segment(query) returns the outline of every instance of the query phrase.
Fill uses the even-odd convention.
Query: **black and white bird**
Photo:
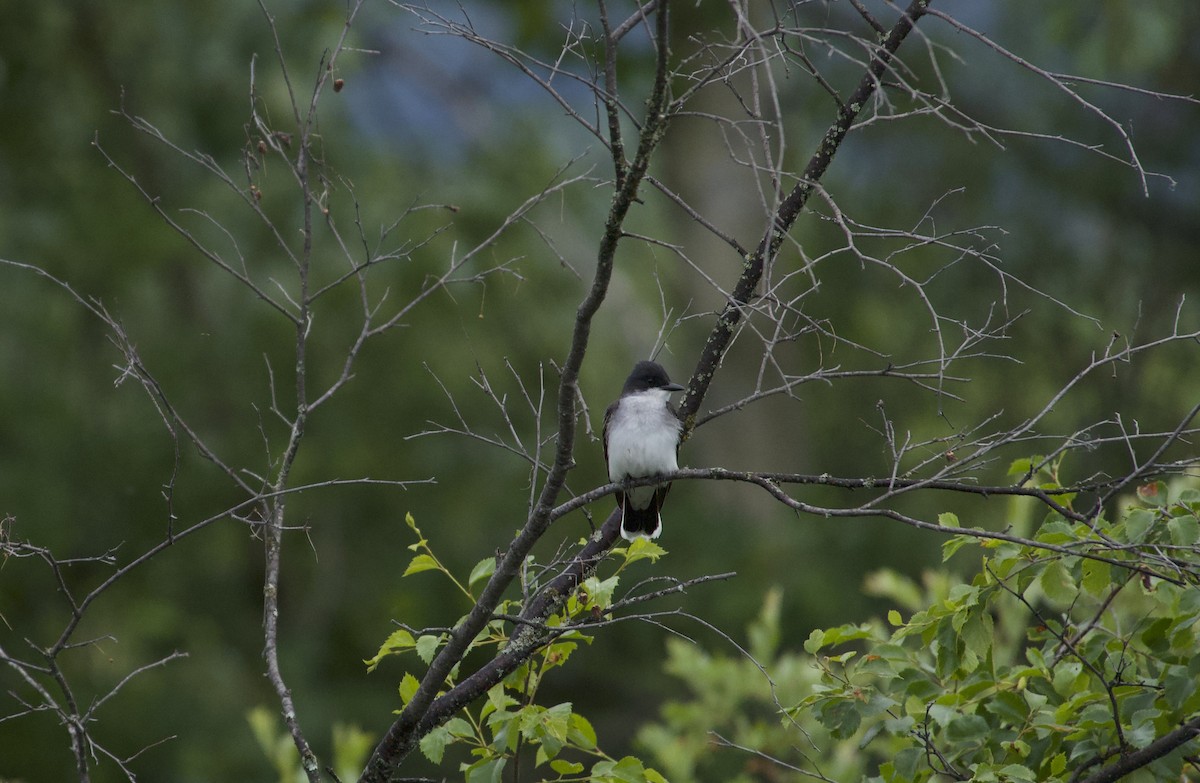
[[[681,423],[668,400],[672,392],[682,391],[685,387],[671,382],[663,367],[652,361],[639,361],[627,379],[619,398],[606,410],[604,422],[604,451],[610,481],[618,483],[631,479],[646,478],[677,470],[677,455],[680,441]],[[636,487],[616,494],[621,513],[621,536],[631,541],[638,537],[657,538],[662,530],[660,511],[670,487],[669,483]]]

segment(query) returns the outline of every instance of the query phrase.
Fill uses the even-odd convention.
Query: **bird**
[[[668,473],[678,469],[677,458],[682,425],[669,401],[671,393],[684,390],[683,386],[671,382],[664,368],[654,361],[638,361],[626,381],[619,397],[605,411],[603,437],[605,460],[610,481],[617,483]],[[670,488],[669,482],[618,491],[616,496],[621,513],[621,536],[630,542],[638,538],[656,539],[662,531],[661,509]]]

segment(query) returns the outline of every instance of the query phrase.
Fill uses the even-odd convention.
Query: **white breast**
[[[626,478],[640,478],[677,470],[677,451],[681,422],[665,407],[669,392],[656,389],[624,397],[608,426],[608,447],[609,479],[618,483]],[[634,489],[628,494],[635,508],[644,508],[655,490],[653,486]]]

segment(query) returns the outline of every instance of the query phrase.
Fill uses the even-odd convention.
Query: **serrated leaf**
[[[984,709],[1004,721],[1017,728],[1021,727],[1024,723],[1029,710],[1027,703],[1020,695],[1012,691],[1000,691],[992,698],[983,703]]]
[[[537,716],[537,735],[545,741],[545,738],[553,738],[561,743],[565,742],[567,737],[572,706],[571,702],[564,702],[541,711]]]
[[[855,625],[847,624],[833,628],[825,629],[823,637],[823,646],[830,646],[846,642],[870,638],[872,634],[870,626],[866,624]]]
[[[440,568],[439,564],[432,556],[423,553],[415,555],[402,575],[404,577],[417,573],[430,570],[436,570]]]
[[[972,611],[960,630],[960,634],[967,648],[981,659],[986,659],[994,642],[994,633],[992,617],[987,611]]]
[[[1060,607],[1068,606],[1077,597],[1078,589],[1069,570],[1061,560],[1056,560],[1047,565],[1039,578],[1039,583],[1048,600]]]
[[[465,767],[465,777],[466,783],[501,783],[503,772],[507,759],[502,757],[481,760]]]
[[[399,629],[390,634],[374,657],[364,660],[368,672],[373,671],[378,665],[381,660],[389,655],[396,654],[412,649],[415,645],[412,635],[407,630]]]
[[[1160,506],[1165,505],[1167,498],[1167,491],[1166,484],[1160,480],[1142,485],[1137,488],[1137,495],[1144,503],[1154,506]]]
[[[550,762],[550,766],[553,771],[561,775],[574,775],[584,771],[584,765],[576,762],[571,762],[561,759],[556,759]]]
[[[626,564],[630,564],[639,560],[648,559],[655,562],[668,552],[655,542],[648,539],[639,537],[629,544],[625,551]]]
[[[400,697],[403,704],[407,705],[419,687],[419,681],[410,673],[405,673],[398,687]]]
[[[1084,559],[1081,564],[1082,574],[1082,585],[1085,591],[1094,597],[1098,597],[1107,592],[1111,585],[1111,568],[1109,563],[1090,559]]]
[[[601,608],[607,608],[612,603],[612,596],[619,582],[619,577],[615,575],[607,579],[601,580],[596,577],[589,577],[584,583],[584,588],[590,598],[592,604]]]
[[[957,535],[943,542],[942,547],[942,561],[946,563],[959,549],[968,544],[974,544],[979,541],[973,537],[964,535]]]
[[[1063,661],[1056,666],[1053,672],[1052,686],[1060,695],[1069,696],[1075,689],[1075,683],[1083,669],[1083,665],[1078,661]]]
[[[418,656],[427,664],[431,663],[441,640],[440,636],[428,635],[423,635],[416,640],[415,647]]]
[[[831,736],[837,739],[846,739],[853,735],[858,729],[861,723],[861,714],[856,704],[850,701],[834,701],[826,704],[818,713],[818,720],[830,730]]]
[[[1172,518],[1167,524],[1173,544],[1177,546],[1191,546],[1200,541],[1200,522],[1193,515]]]
[[[1178,710],[1196,691],[1198,686],[1194,677],[1182,666],[1172,666],[1163,681],[1163,694],[1169,707]]]
[[[978,715],[960,715],[949,722],[946,728],[946,737],[947,741],[955,744],[972,742],[984,739],[989,735],[989,728],[986,720]]]
[[[911,780],[915,779],[918,766],[923,762],[924,754],[921,749],[909,747],[902,750],[895,755],[893,763],[895,771],[900,775],[900,780]]]
[[[547,759],[556,757],[566,743],[569,730],[569,719],[572,707],[571,703],[564,703],[548,709],[543,717],[542,724],[544,733],[540,740]]]
[[[1143,509],[1136,509],[1129,512],[1125,521],[1125,527],[1128,540],[1132,543],[1139,543],[1145,536],[1152,524],[1155,518],[1155,514],[1149,510]]]
[[[615,781],[619,783],[644,783],[646,779],[643,763],[638,758],[627,756],[616,762],[604,760],[594,764],[591,771],[592,778],[598,780]]]
[[[496,567],[496,557],[489,557],[481,560],[475,565],[470,574],[468,580],[468,587],[473,587],[476,583],[490,578],[495,571]]]
[[[453,740],[447,727],[443,725],[432,730],[420,739],[419,746],[423,754],[435,765],[441,764],[446,745]]]
[[[556,666],[564,665],[578,645],[575,642],[568,641],[564,642],[558,642],[548,647],[545,651],[544,658],[547,669]]]
[[[1134,713],[1132,717],[1132,727],[1125,731],[1126,738],[1130,744],[1137,748],[1144,748],[1156,739],[1155,720],[1162,715],[1159,709],[1143,709]]]
[[[959,519],[955,513],[949,512],[945,512],[938,514],[938,524],[945,527],[959,527],[960,525]]]
[[[567,738],[572,745],[587,750],[595,749],[597,745],[597,735],[590,722],[582,715],[573,712],[570,716]]]
[[[1031,474],[1034,465],[1038,464],[1042,461],[1042,457],[1033,457],[1029,458],[1022,458],[1014,460],[1010,465],[1007,472],[1008,476],[1026,476]]]
[[[1036,776],[1032,770],[1022,765],[1014,764],[1009,764],[998,771],[1002,779],[1018,781],[1030,781],[1030,783],[1037,780]]]
[[[487,694],[487,700],[489,705],[495,710],[505,710],[509,707],[514,706],[518,703],[516,699],[508,695],[501,684],[497,684],[490,689]]]

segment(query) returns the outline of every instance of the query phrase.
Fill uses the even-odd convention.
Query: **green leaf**
[[[894,758],[894,768],[902,780],[913,780],[916,776],[918,766],[924,761],[924,753],[918,748],[909,747],[900,751]]]
[[[983,717],[976,715],[959,715],[949,722],[946,728],[946,738],[949,743],[967,743],[986,739],[990,732],[987,722]]]
[[[402,628],[391,633],[374,657],[364,660],[368,672],[373,671],[385,656],[401,653],[413,648],[415,644],[412,634]]]
[[[584,765],[580,763],[567,761],[560,759],[556,759],[550,762],[550,766],[552,770],[561,775],[574,775],[584,771]]]
[[[1067,696],[1071,695],[1075,689],[1075,684],[1084,667],[1080,661],[1068,660],[1060,663],[1054,668],[1052,684],[1054,688],[1060,695]]]
[[[1200,540],[1200,522],[1193,516],[1179,516],[1168,521],[1167,526],[1173,543],[1177,546],[1193,546]]]
[[[946,678],[953,678],[963,673],[958,671],[963,662],[961,651],[963,646],[951,623],[943,622],[938,625],[935,644],[935,655],[936,671],[939,677]]]
[[[942,561],[946,562],[961,548],[966,545],[978,543],[978,539],[972,536],[962,535],[956,535],[942,543]]]
[[[1162,506],[1166,504],[1167,500],[1167,488],[1165,483],[1161,481],[1154,481],[1138,487],[1137,492],[1138,497],[1145,503],[1152,506]]]
[[[1078,589],[1069,570],[1062,560],[1056,560],[1049,564],[1042,573],[1039,579],[1039,583],[1047,598],[1054,604],[1061,608],[1070,605],[1078,595]]]
[[[473,587],[476,583],[490,578],[495,571],[496,567],[496,559],[494,556],[480,560],[473,568],[468,579],[468,587]]]
[[[949,512],[943,512],[938,515],[938,524],[945,527],[960,527],[959,519],[955,513]]]
[[[422,553],[414,556],[412,560],[402,575],[403,577],[429,570],[439,570],[441,565],[430,555]]]
[[[403,704],[407,705],[419,687],[419,681],[410,673],[405,673],[399,685],[399,694]]]
[[[422,752],[433,764],[437,765],[442,762],[445,748],[453,739],[447,726],[443,725],[434,729],[420,739],[419,746]]]
[[[503,757],[484,759],[464,767],[466,774],[465,779],[467,783],[501,783],[503,771],[507,759]]]
[[[1127,537],[1130,543],[1138,543],[1142,541],[1153,522],[1155,518],[1155,514],[1149,510],[1143,509],[1137,509],[1130,511],[1126,518],[1125,523]]]
[[[584,581],[584,589],[588,594],[590,603],[603,609],[612,604],[612,596],[619,582],[619,577],[615,575],[607,579],[601,580],[594,576]]]
[[[826,704],[818,713],[818,720],[830,730],[832,736],[837,739],[846,739],[853,735],[858,729],[861,723],[861,714],[857,708],[857,704],[851,701],[833,701]]]
[[[487,706],[491,707],[493,711],[500,711],[507,710],[507,708],[518,704],[517,700],[506,693],[502,684],[498,684],[489,689],[487,696]]]
[[[1011,463],[1007,472],[1009,476],[1027,476],[1031,474],[1034,465],[1039,464],[1044,460],[1039,456],[1016,459]]]
[[[543,671],[550,668],[564,665],[578,645],[572,641],[563,641],[551,645],[545,650],[544,657],[545,665]]]
[[[646,783],[647,780],[642,762],[636,758],[629,755],[617,761],[601,761],[593,765],[591,773],[593,780],[599,783]]]
[[[831,646],[847,642],[871,638],[872,634],[871,628],[868,624],[854,625],[849,624],[827,629],[823,632],[821,647]]]
[[[643,538],[638,538],[629,544],[625,551],[626,564],[630,564],[639,560],[648,559],[655,563],[662,556],[666,554],[666,550],[653,541]]]
[[[1037,533],[1036,540],[1043,543],[1058,545],[1070,544],[1076,541],[1077,537],[1072,526],[1060,519],[1054,519],[1046,522]]]
[[[556,755],[561,746],[566,742],[572,708],[571,703],[566,702],[547,709],[536,705],[531,705],[521,710],[521,731],[527,739],[549,745],[548,756]]]
[[[1156,739],[1155,720],[1161,716],[1161,711],[1157,709],[1143,709],[1134,713],[1132,717],[1132,728],[1125,730],[1125,736],[1129,743],[1137,748],[1144,748]]]
[[[981,659],[985,659],[990,651],[995,640],[992,617],[987,611],[972,611],[960,630],[960,634],[967,648]]]
[[[1018,694],[1012,691],[1000,691],[992,698],[984,703],[984,709],[1012,726],[1019,728],[1023,726],[1029,711],[1026,701]]]
[[[1198,686],[1194,677],[1190,675],[1186,668],[1179,666],[1171,666],[1163,682],[1163,694],[1167,703],[1172,709],[1177,710],[1196,692]]]
[[[1082,574],[1082,584],[1085,591],[1095,597],[1100,597],[1107,592],[1112,583],[1111,576],[1111,567],[1109,563],[1090,559],[1084,559],[1081,564]]]
[[[904,626],[904,621],[899,611],[893,609],[888,611],[887,618],[890,625],[897,627]]]
[[[576,747],[586,750],[594,750],[597,746],[597,735],[590,722],[582,715],[572,712],[570,716],[567,738],[569,743]]]
[[[416,640],[415,647],[418,656],[427,664],[431,663],[438,647],[441,641],[441,637],[432,635],[423,635]]]
[[[1022,765],[1014,764],[1009,764],[998,771],[1002,779],[1017,781],[1028,781],[1032,783],[1037,780],[1036,776],[1032,770]]]

